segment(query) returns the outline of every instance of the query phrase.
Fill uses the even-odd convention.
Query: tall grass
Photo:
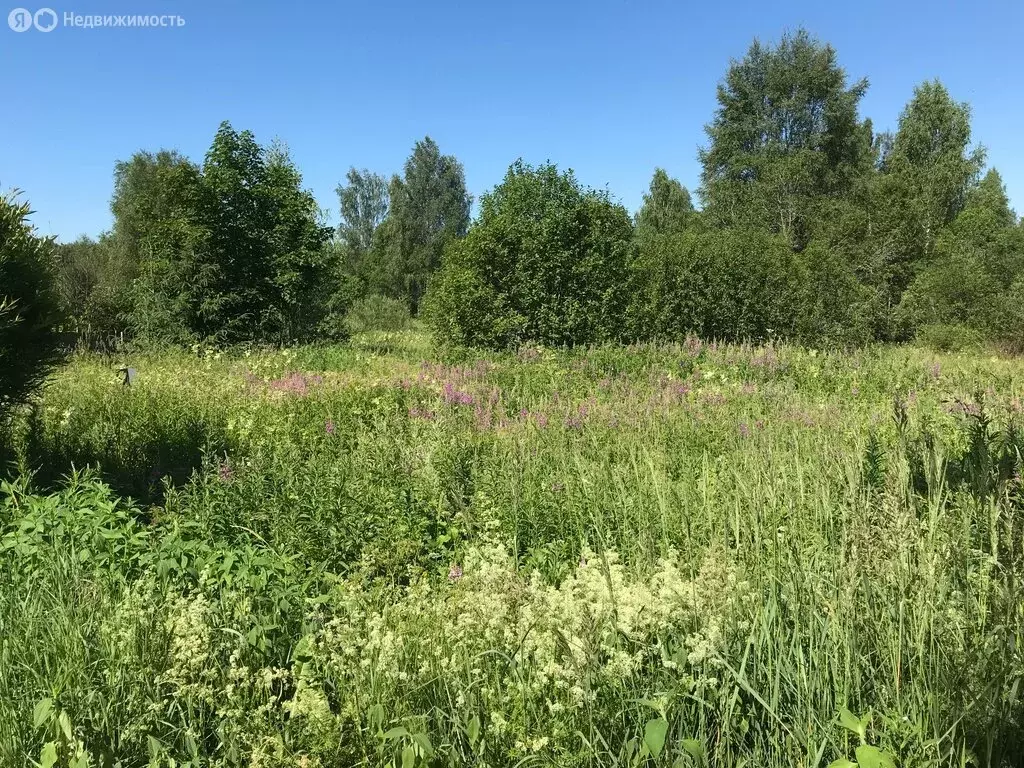
[[[687,345],[561,352],[539,349],[477,359],[427,360],[421,335],[390,336],[386,349],[357,338],[350,346],[229,355],[171,353],[132,360],[141,375],[133,388],[119,387],[108,362],[88,356],[72,362],[20,426],[21,464],[40,468],[29,488],[24,479],[5,486],[0,514],[0,764],[14,766],[47,754],[62,765],[351,765],[822,766],[845,758],[863,765],[1021,765],[1022,563],[1019,411],[1024,365],[1013,360],[885,347],[825,355],[792,347]]]

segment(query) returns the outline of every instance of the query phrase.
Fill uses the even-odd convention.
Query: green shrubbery
[[[61,359],[58,330],[63,317],[58,294],[52,241],[38,237],[27,220],[30,213],[27,203],[20,203],[14,195],[0,196],[0,440],[13,407],[23,402],[44,380]]]
[[[371,295],[356,300],[347,314],[345,321],[348,331],[353,334],[377,331],[391,333],[406,330],[410,327],[411,319],[407,304],[400,300],[377,295]]]
[[[762,232],[730,230],[698,230],[675,235],[659,235],[642,241],[633,276],[634,289],[630,311],[630,323],[633,338],[670,340],[685,338],[688,332],[706,339],[763,340],[770,336],[789,337],[798,335],[805,306],[803,291],[806,280],[804,267],[798,255],[793,253],[785,239]]]
[[[503,182],[482,199],[480,216],[464,240],[452,244],[432,287],[428,310],[441,344],[508,347],[526,341],[557,345],[597,343],[622,338],[633,227],[625,208],[611,202],[607,194],[581,188],[571,172],[563,174],[550,164],[535,169],[519,161],[510,168]]]

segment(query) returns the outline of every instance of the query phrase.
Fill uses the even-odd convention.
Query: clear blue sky
[[[179,14],[187,25],[170,29],[72,29],[15,34],[4,22],[11,7],[38,5],[10,0],[0,16],[0,67],[7,90],[0,122],[0,189],[21,188],[37,212],[33,220],[42,232],[67,239],[108,229],[113,164],[140,149],[175,148],[200,161],[222,119],[254,132],[262,143],[277,137],[287,142],[308,186],[337,221],[334,188],[352,164],[387,174],[399,170],[414,141],[427,133],[462,162],[474,197],[495,185],[515,158],[572,167],[587,185],[606,188],[634,211],[655,167],[662,166],[693,190],[699,181],[696,153],[715,107],[715,87],[731,59],[742,56],[755,35],[767,41],[801,25],[836,48],[850,78],[869,77],[870,87],[861,109],[881,129],[893,127],[915,84],[937,76],[974,110],[974,139],[987,147],[989,162],[1002,172],[1014,207],[1024,210],[1024,87],[1022,83],[1024,4],[1017,0],[982,1],[720,2],[592,0],[588,2],[375,0],[325,2],[82,0],[72,6],[46,0],[59,14]]]

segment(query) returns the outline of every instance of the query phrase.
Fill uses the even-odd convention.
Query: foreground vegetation
[[[822,766],[844,758],[864,766],[1016,765],[1024,749],[1020,437],[1016,429],[1024,386],[1024,364],[1014,360],[886,347],[832,355],[784,345],[724,346],[702,343],[561,352],[526,346],[513,353],[435,361],[422,334],[359,335],[347,346],[250,353],[170,352],[130,358],[140,377],[130,389],[118,385],[115,360],[78,356],[47,388],[38,406],[19,414],[12,443],[23,467],[40,471],[4,483],[0,498],[0,764],[163,766],[505,765]]]

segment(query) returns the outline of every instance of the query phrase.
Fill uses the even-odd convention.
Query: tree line
[[[480,215],[465,238],[450,246],[428,299],[428,314],[440,340],[501,348],[529,339],[553,344],[682,339],[688,334],[731,340],[781,337],[818,345],[919,340],[943,348],[994,342],[1013,352],[1024,347],[1024,225],[1011,209],[997,169],[985,169],[984,150],[971,145],[970,106],[954,100],[938,80],[917,86],[894,131],[877,133],[858,113],[868,82],[849,82],[833,50],[801,30],[769,48],[755,41],[742,59],[732,63],[717,90],[718,108],[706,128],[708,143],[699,153],[702,171],[698,211],[687,188],[657,169],[640,210],[633,218],[603,192],[581,188],[571,173],[516,164],[497,188],[482,198]]]
[[[260,145],[251,133],[222,123],[202,164],[173,151],[139,152],[115,166],[111,231],[62,245],[37,238],[27,224],[24,204],[9,195],[2,203],[0,339],[41,325],[30,317],[63,317],[58,328],[87,344],[120,335],[141,344],[285,343],[345,338],[353,305],[368,298],[427,320],[439,343],[504,348],[527,342],[562,345],[680,339],[690,334],[729,340],[779,337],[820,345],[919,340],[944,347],[990,342],[1016,351],[1024,347],[1024,225],[1010,208],[1001,177],[971,140],[970,110],[935,80],[916,87],[893,132],[877,132],[859,110],[868,81],[850,81],[833,48],[800,30],[769,46],[756,40],[742,58],[731,63],[717,90],[718,107],[707,126],[697,207],[688,189],[658,168],[635,217],[603,191],[584,188],[569,171],[515,161],[502,182],[482,197],[475,221],[461,163],[428,137],[416,143],[402,170],[389,178],[353,167],[337,189],[340,226],[330,228],[283,144]],[[41,265],[32,281],[24,275],[33,259]]]

